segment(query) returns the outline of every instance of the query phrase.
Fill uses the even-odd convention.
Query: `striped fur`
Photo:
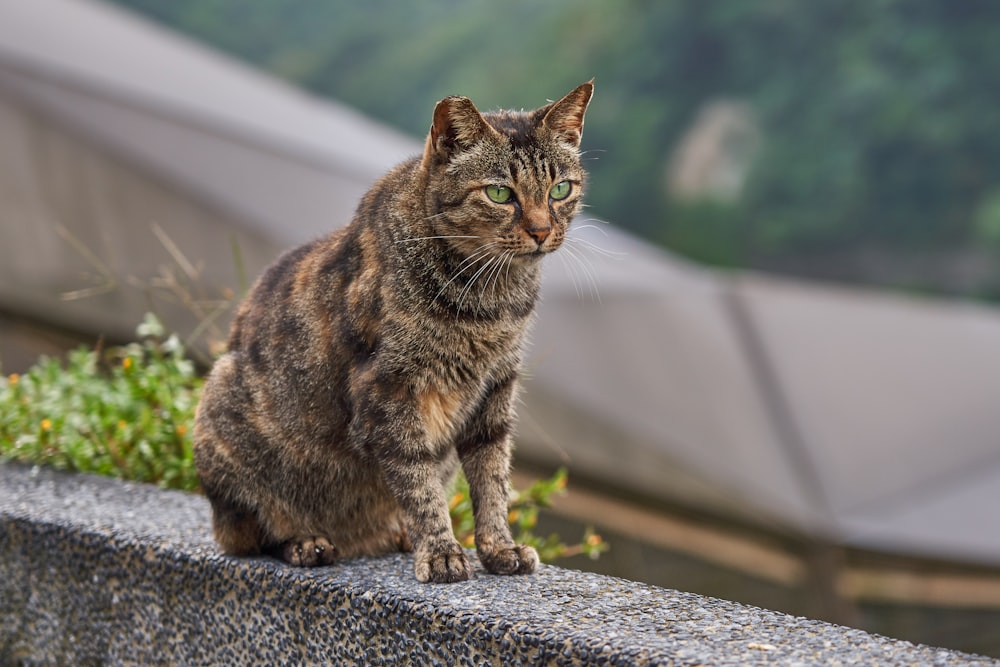
[[[214,533],[223,551],[235,555],[272,553],[297,566],[323,565],[337,558],[415,549],[415,574],[420,581],[458,581],[470,577],[469,561],[452,534],[445,492],[460,462],[469,481],[476,521],[476,548],[486,570],[501,574],[531,573],[538,563],[534,549],[514,544],[506,521],[512,424],[522,347],[539,289],[540,258],[559,247],[581,199],[585,176],[580,164],[579,142],[593,83],[584,83],[562,99],[534,111],[480,113],[468,98],[450,97],[438,103],[423,155],[401,164],[377,182],[364,197],[350,226],[285,254],[260,277],[241,306],[231,330],[227,353],[218,360],[206,384],[195,422],[195,457],[202,485],[212,505]],[[489,185],[511,188],[512,200],[496,204],[486,192]],[[568,197],[552,197],[554,184],[570,181]]]

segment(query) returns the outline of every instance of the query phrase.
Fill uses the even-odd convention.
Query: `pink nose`
[[[542,245],[551,232],[551,227],[546,226],[544,227],[533,227],[526,229],[527,233],[536,241],[538,245]]]

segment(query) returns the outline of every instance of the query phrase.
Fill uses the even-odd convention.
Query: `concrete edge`
[[[250,664],[426,664],[430,665],[531,664],[711,664],[730,665],[867,663],[885,665],[950,664],[997,665],[992,659],[890,639],[847,628],[714,599],[550,566],[528,577],[497,577],[478,569],[472,581],[448,585],[423,585],[413,579],[409,555],[346,561],[327,568],[299,570],[270,559],[234,559],[218,555],[210,538],[208,505],[202,497],[143,485],[3,463],[0,467],[0,664],[172,664],[195,665]]]

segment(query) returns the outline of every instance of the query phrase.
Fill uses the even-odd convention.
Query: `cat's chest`
[[[454,439],[488,399],[490,388],[496,385],[498,380],[515,374],[520,361],[520,342],[516,332],[492,336],[482,330],[469,334],[447,336],[437,342],[442,346],[419,363],[416,397],[416,405],[430,442],[441,443]]]
[[[424,427],[426,438],[433,444],[439,444],[452,440],[459,429],[467,420],[472,411],[472,406],[466,393],[452,389],[443,389],[437,386],[431,385],[424,388],[417,396],[417,403],[416,408]]]

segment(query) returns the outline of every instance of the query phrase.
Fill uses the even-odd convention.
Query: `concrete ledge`
[[[300,571],[269,559],[234,559],[218,556],[210,539],[207,503],[202,497],[84,475],[71,475],[7,464],[0,466],[0,665],[72,664],[76,665],[397,664],[462,665],[505,664],[876,664],[880,665],[997,664],[991,659],[874,636],[864,632],[718,600],[550,566],[529,577],[495,577],[478,570],[472,581],[449,585],[421,585],[414,580],[408,555],[349,561],[327,568]]]

